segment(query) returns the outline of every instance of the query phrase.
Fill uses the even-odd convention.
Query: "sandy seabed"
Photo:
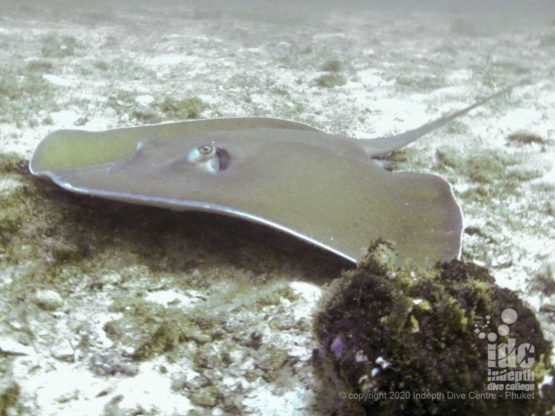
[[[359,6],[350,8],[248,4],[219,7],[213,2],[156,8],[148,5],[79,7],[22,5],[16,2],[0,6],[0,154],[14,153],[25,160],[44,136],[57,128],[101,129],[197,117],[268,116],[301,121],[326,131],[362,138],[380,137],[413,128],[520,80],[530,81],[395,154],[395,170],[437,173],[449,181],[464,212],[463,259],[491,268],[498,284],[516,290],[537,313],[547,338],[554,340],[555,158],[555,13],[497,11],[477,12],[383,9]],[[62,212],[55,215],[51,186],[42,194],[28,196],[39,209],[15,213],[0,206],[2,224],[17,217],[19,230],[12,233],[19,247],[0,252],[0,349],[10,352],[0,361],[0,370],[17,384],[19,405],[31,415],[63,415],[138,414],[181,415],[196,411],[214,414],[309,414],[312,400],[310,358],[315,342],[311,331],[312,313],[326,285],[342,268],[331,260],[321,261],[318,253],[299,260],[294,251],[279,251],[251,229],[244,238],[225,235],[242,232],[238,225],[199,218],[206,229],[188,220],[181,226],[172,218],[163,219],[167,235],[148,235],[160,225],[148,217],[159,212],[76,202],[68,196]],[[138,364],[129,364],[125,358],[145,345],[151,319],[165,321],[175,310],[192,311],[186,338],[167,344],[189,354],[146,354]],[[34,188],[13,175],[0,172],[0,196],[12,202]],[[26,279],[36,284],[25,298],[15,286]],[[83,248],[77,240],[89,233],[94,242]],[[117,220],[106,220],[98,210],[116,214]],[[181,241],[173,227],[180,228],[187,236]],[[87,231],[89,219],[97,228]]]

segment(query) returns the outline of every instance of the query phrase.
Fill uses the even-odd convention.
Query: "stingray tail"
[[[377,138],[365,141],[361,139],[361,144],[366,150],[370,157],[383,155],[399,149],[405,146],[423,136],[447,124],[457,118],[467,113],[473,109],[482,105],[495,98],[507,93],[516,86],[522,84],[527,81],[522,81],[505,88],[489,96],[479,100],[473,104],[462,109],[446,115],[438,119],[425,124],[420,127],[393,136]]]

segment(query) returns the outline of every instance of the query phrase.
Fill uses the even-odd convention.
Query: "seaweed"
[[[190,97],[179,100],[168,96],[157,105],[162,113],[164,114],[166,119],[191,119],[198,118],[203,110],[207,107],[206,103],[197,97]]]
[[[541,398],[540,385],[550,365],[551,344],[545,340],[536,317],[512,291],[497,286],[486,268],[456,260],[437,265],[435,269],[415,272],[409,268],[393,267],[395,254],[389,243],[379,241],[371,248],[367,257],[357,270],[344,272],[324,299],[315,321],[315,329],[320,345],[314,352],[314,366],[320,381],[319,410],[326,414],[396,415],[463,414],[485,415],[490,413],[509,415],[534,414],[547,415],[554,403],[552,399]],[[498,348],[515,341],[521,345],[532,345],[534,361],[529,373],[534,378],[526,383],[533,391],[517,392],[493,390],[495,379],[488,380],[488,358],[491,365],[491,344]],[[501,329],[506,315],[514,314],[518,319],[511,321],[509,332]],[[507,381],[503,386],[506,390],[516,385]]]
[[[314,81],[317,86],[325,88],[332,88],[337,86],[341,86],[345,85],[347,81],[344,75],[340,73],[334,72],[329,72],[331,73],[326,73],[317,77]]]
[[[331,72],[339,72],[343,69],[343,65],[342,62],[336,59],[330,59],[323,63],[324,64],[320,67],[322,71]]]
[[[48,34],[43,39],[41,50],[42,56],[49,58],[62,58],[72,56],[75,54],[75,50],[84,46],[74,37],[69,35],[62,36],[55,34]]]

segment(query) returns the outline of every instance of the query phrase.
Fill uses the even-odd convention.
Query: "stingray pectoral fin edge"
[[[269,227],[294,237],[333,254],[353,264],[358,264],[361,254],[338,248],[279,223],[245,211],[224,205],[188,199],[179,199],[132,193],[118,192],[75,186],[63,179],[58,175],[52,172],[41,172],[38,176],[49,179],[57,185],[66,190],[80,194],[139,205],[146,205],[171,209],[175,211],[195,211],[221,215],[236,218]],[[440,258],[444,260],[459,257],[461,244],[462,218],[462,213],[452,194],[451,186],[438,175],[411,173],[399,173],[399,177],[412,178],[418,178],[420,183],[427,184],[424,188],[431,185],[434,189],[438,189],[438,195],[446,203],[441,210],[449,225],[448,237],[437,236],[444,244]],[[426,242],[422,241],[422,245],[426,247]],[[380,238],[389,238],[385,235]],[[369,239],[367,246],[371,244]]]
[[[191,211],[204,212],[213,214],[215,213],[233,218],[237,218],[272,228],[299,239],[326,251],[330,252],[351,263],[358,264],[359,260],[337,249],[282,225],[253,214],[222,205],[192,200],[174,199],[156,197],[151,195],[131,194],[76,187],[65,181],[55,174],[51,172],[42,172],[35,175],[44,178],[49,178],[53,183],[66,190],[80,194],[144,206],[164,207],[176,211]]]
[[[447,261],[461,257],[462,235],[464,218],[462,210],[455,198],[451,184],[440,176],[435,174],[412,172],[401,172],[393,174],[415,184],[414,191],[416,195],[423,194],[422,198],[414,197],[410,199],[418,204],[424,204],[419,207],[414,205],[412,212],[417,216],[421,215],[420,221],[435,229],[425,232],[418,232],[418,238],[408,239],[419,247],[411,247],[410,252],[417,257],[426,257],[426,252],[432,248],[440,253],[434,260]]]

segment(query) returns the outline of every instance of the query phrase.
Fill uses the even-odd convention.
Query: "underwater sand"
[[[463,260],[489,267],[499,284],[517,291],[537,312],[547,337],[555,341],[555,283],[553,279],[555,242],[555,14],[494,12],[372,10],[363,8],[261,6],[216,8],[213,3],[156,8],[145,6],[41,7],[8,2],[0,6],[0,156],[11,152],[26,160],[46,133],[59,128],[101,129],[197,117],[266,116],[294,119],[328,131],[359,137],[383,136],[412,128],[523,78],[532,81],[395,154],[395,169],[437,173],[450,181],[464,214]],[[71,196],[15,170],[1,167],[0,180],[0,349],[9,353],[0,356],[0,395],[15,390],[13,408],[27,415],[202,414],[311,414],[311,352],[316,343],[311,332],[312,313],[324,289],[345,264],[272,232],[226,220],[95,201]]]

